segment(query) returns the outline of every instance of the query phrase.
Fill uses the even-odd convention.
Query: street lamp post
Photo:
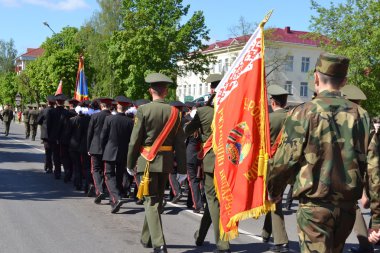
[[[53,33],[53,34],[57,34],[55,32],[46,21],[42,23],[49,28]]]

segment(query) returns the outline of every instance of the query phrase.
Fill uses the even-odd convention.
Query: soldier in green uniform
[[[31,140],[34,141],[37,133],[38,119],[39,113],[37,109],[37,104],[33,104],[35,105],[32,105],[32,111],[31,109],[28,116],[29,118],[29,122],[31,133]]]
[[[133,170],[137,163],[137,173],[144,173],[144,177],[139,188],[145,186],[143,194],[145,211],[145,218],[141,238],[141,244],[145,247],[154,247],[154,253],[163,253],[167,252],[166,245],[163,233],[160,211],[161,210],[165,187],[167,183],[169,173],[173,172],[173,150],[175,152],[179,177],[183,180],[186,178],[186,150],[184,141],[185,139],[183,131],[181,127],[181,113],[175,108],[166,103],[164,100],[168,92],[168,84],[173,83],[167,76],[157,73],[146,75],[145,81],[150,84],[149,92],[152,97],[152,102],[138,108],[132,133],[129,145],[127,163],[128,171]]]
[[[271,234],[273,234],[274,244],[269,250],[273,252],[288,252],[289,248],[288,243],[288,238],[285,227],[284,216],[282,212],[282,203],[278,202],[276,205],[276,211],[268,212],[265,218],[262,234],[263,242],[268,242]],[[287,103],[287,98],[289,94],[286,90],[281,87],[277,85],[269,85],[267,91],[270,96],[270,104],[273,111],[269,115],[271,146],[274,145],[283,125],[286,118],[287,112],[285,108]]]
[[[354,226],[353,228],[356,233],[359,243],[359,247],[353,247],[349,250],[354,253],[371,253],[374,251],[373,246],[369,243],[368,238],[367,226],[360,208],[357,204],[356,209],[356,216]],[[367,99],[366,95],[365,95],[361,89],[354,85],[345,85],[341,90],[345,98],[359,105],[363,101]],[[369,199],[366,193],[366,190],[363,190],[361,201],[364,208],[369,208]]]
[[[373,133],[368,150],[368,157],[367,155],[368,163],[368,190],[370,198],[371,218],[370,227],[368,235],[369,242],[374,243],[378,243],[380,239],[380,165],[380,129],[380,117],[375,117],[373,120],[374,128]]]
[[[28,108],[24,110],[23,115],[23,120],[25,127],[25,138],[28,139],[30,135],[30,131],[29,118],[29,113],[32,108],[31,104],[28,104],[27,106]]]
[[[229,243],[220,239],[219,221],[220,213],[219,202],[216,195],[214,180],[214,173],[215,155],[212,149],[206,153],[203,159],[204,175],[204,185],[207,202],[205,210],[199,227],[194,236],[196,241],[195,242],[197,246],[201,246],[203,243],[211,223],[213,224],[215,240],[217,249],[213,252],[230,252]],[[203,144],[207,142],[212,134],[211,124],[214,116],[214,109],[211,103],[214,96],[213,94],[206,106],[198,108],[194,117],[190,123],[185,126],[185,134],[188,136],[192,134],[199,129],[200,129],[202,141]],[[210,74],[206,80],[206,82],[211,83],[211,93],[214,94],[214,90],[222,79],[222,75],[218,74]]]
[[[14,117],[14,115],[10,105],[6,105],[2,114],[2,119],[5,125],[5,136],[8,136],[9,132],[10,125],[12,120]]]
[[[344,98],[339,90],[345,85],[349,62],[348,58],[334,54],[322,53],[317,60],[314,76],[314,80],[317,96],[311,101],[294,108],[289,114],[284,124],[281,142],[274,156],[272,168],[268,175],[268,192],[274,202],[280,201],[282,193],[289,179],[295,180],[293,192],[294,198],[299,199],[300,204],[297,214],[297,221],[301,252],[342,252],[345,241],[352,230],[355,219],[356,205],[358,199],[362,196],[363,186],[363,176],[367,167],[366,161],[369,133],[369,117],[367,112],[358,105]]]

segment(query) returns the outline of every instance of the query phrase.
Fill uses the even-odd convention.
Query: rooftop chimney
[[[286,26],[285,28],[285,32],[288,33],[292,32],[291,31],[289,26]]]

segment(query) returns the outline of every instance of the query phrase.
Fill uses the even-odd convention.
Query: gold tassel
[[[148,196],[149,194],[149,183],[150,181],[149,176],[149,171],[150,163],[148,160],[145,168],[143,177],[138,188],[137,197],[138,199],[142,199],[144,195],[145,196]]]

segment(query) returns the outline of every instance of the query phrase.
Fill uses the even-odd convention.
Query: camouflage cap
[[[316,63],[315,71],[317,71],[323,74],[334,77],[342,78],[346,77],[349,65],[349,59],[346,57],[329,53],[321,53]]]
[[[353,100],[366,100],[367,98],[366,96],[361,89],[354,85],[345,85],[341,90],[346,99]]]
[[[278,85],[271,85],[267,87],[267,93],[272,96],[285,95],[291,95],[290,93],[280,86]]]
[[[222,80],[223,76],[222,74],[218,74],[214,73],[216,74],[211,74],[206,78],[205,82],[207,83],[211,83],[211,88],[216,88],[220,82]]]
[[[174,82],[171,79],[165,75],[161,73],[149,73],[145,78],[145,82],[150,84],[152,85],[160,83],[161,84],[170,84]]]

